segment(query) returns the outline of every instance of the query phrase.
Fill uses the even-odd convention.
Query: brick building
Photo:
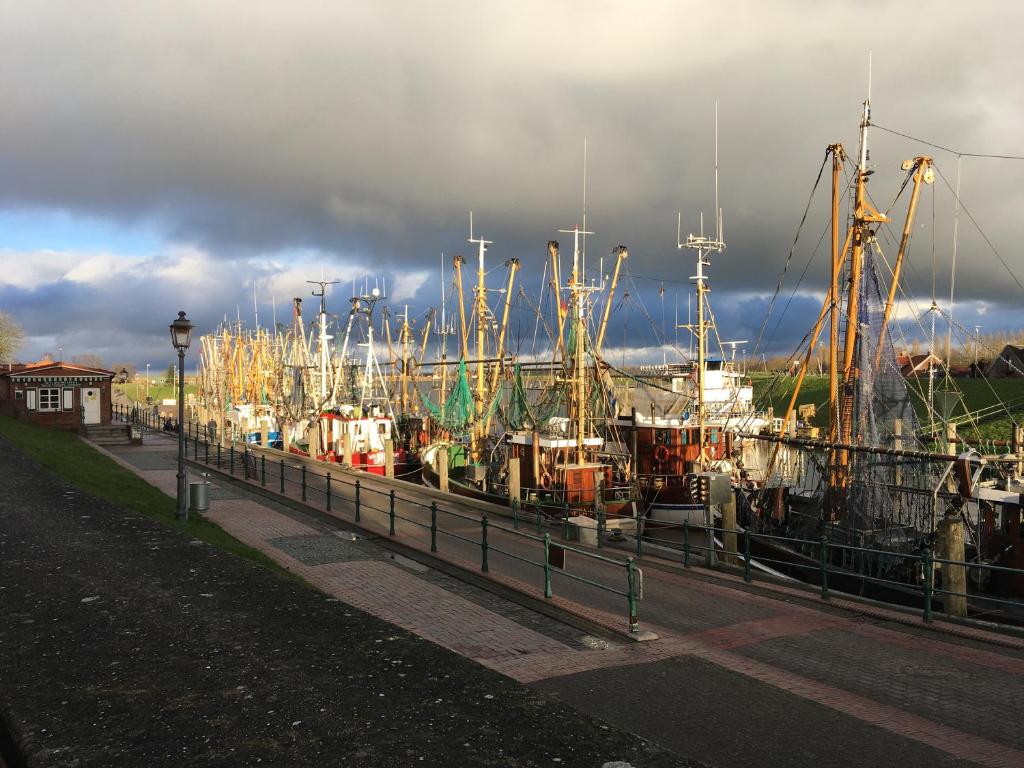
[[[112,380],[115,374],[107,370],[85,367],[63,362],[44,361],[38,363],[6,365],[0,368],[0,413],[41,426],[77,432],[83,425],[110,425],[112,418]]]

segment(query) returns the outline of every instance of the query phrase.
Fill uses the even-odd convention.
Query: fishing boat
[[[478,323],[477,397],[470,390],[465,362],[467,331],[463,331],[464,347],[455,386],[442,407],[435,408],[438,428],[451,434],[461,422],[465,439],[449,439],[428,447],[423,454],[424,478],[428,483],[457,493],[509,506],[513,502],[550,516],[567,519],[603,517],[610,521],[635,519],[638,498],[628,470],[628,455],[609,446],[601,431],[608,421],[610,392],[602,379],[602,365],[587,328],[592,295],[604,289],[604,285],[586,285],[579,238],[588,232],[577,227],[569,231],[574,237],[572,269],[565,285],[561,284],[558,242],[548,242],[555,291],[558,333],[555,348],[556,359],[544,372],[541,397],[528,397],[521,366],[513,366],[506,399],[500,402],[499,373],[503,361],[504,337],[498,336],[491,377],[484,375],[485,337]],[[480,245],[476,316],[486,317],[484,274],[484,241],[470,239]],[[506,328],[512,269],[500,334]],[[500,432],[493,436],[489,429],[500,420]]]

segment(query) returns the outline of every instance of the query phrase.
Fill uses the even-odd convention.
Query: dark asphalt
[[[658,734],[659,742],[670,749],[681,750],[703,761],[732,768],[761,768],[765,766],[813,766],[817,768],[862,768],[866,766],[898,766],[902,768],[943,768],[973,764],[951,758],[948,754],[873,726],[849,716],[694,657],[684,656],[635,667],[623,667],[583,673],[537,682],[533,686],[590,713],[642,734]],[[855,665],[865,663],[851,659],[836,659],[836,663]]]
[[[653,768],[689,764],[675,755],[319,593],[65,485],[0,438],[0,707],[30,766],[329,765],[401,766],[418,765],[600,766],[616,760]]]

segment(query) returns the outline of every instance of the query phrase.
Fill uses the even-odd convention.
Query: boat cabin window
[[[705,360],[705,370],[710,371],[717,371],[722,370],[723,366],[723,361],[719,360]]]

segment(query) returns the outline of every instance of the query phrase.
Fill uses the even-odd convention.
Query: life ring
[[[663,444],[657,444],[654,449],[653,455],[655,464],[659,466],[664,466],[669,459],[670,453],[667,447]]]
[[[552,477],[550,473],[544,470],[540,476],[538,481],[541,488],[546,489],[550,489],[552,484]]]

